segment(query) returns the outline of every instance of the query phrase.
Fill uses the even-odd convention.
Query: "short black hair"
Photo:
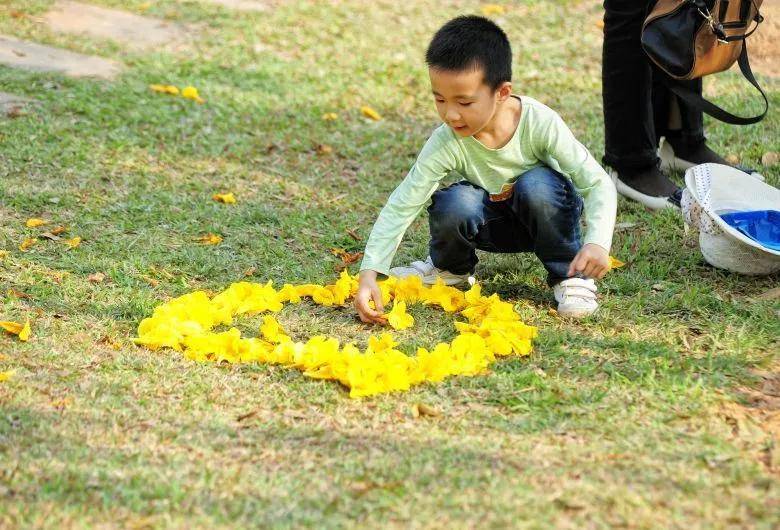
[[[460,16],[449,21],[436,32],[429,45],[426,54],[426,61],[429,67],[442,70],[463,71],[481,67],[484,73],[484,82],[494,90],[504,82],[511,81],[512,73],[512,56],[510,43],[504,31],[492,21],[480,16],[471,15],[469,16]]]

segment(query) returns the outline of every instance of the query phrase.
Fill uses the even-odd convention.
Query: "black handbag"
[[[644,22],[641,37],[642,46],[648,56],[668,77],[665,81],[670,90],[692,107],[726,123],[744,125],[757,123],[765,117],[769,104],[766,95],[756,80],[749,63],[746,40],[763,20],[759,10],[763,0],[658,0],[651,8]],[[710,102],[678,81],[694,79],[726,70],[732,66],[737,61],[743,75],[762,95],[765,104],[763,113],[750,117],[741,117],[730,113]]]

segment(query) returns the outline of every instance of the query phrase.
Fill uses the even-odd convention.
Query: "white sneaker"
[[[439,278],[447,285],[451,286],[469,282],[470,274],[454,274],[448,271],[435,267],[429,255],[425,261],[414,261],[409,266],[401,267],[395,267],[390,269],[390,275],[399,278],[403,278],[411,276],[418,276],[424,285],[432,285],[436,283]]]
[[[569,278],[555,285],[553,289],[555,299],[558,303],[557,313],[563,317],[567,317],[578,318],[588,316],[595,312],[598,308],[598,304],[596,294],[597,288],[593,279]]]

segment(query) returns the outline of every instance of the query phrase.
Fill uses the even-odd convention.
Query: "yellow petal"
[[[609,265],[610,269],[618,268],[622,267],[626,264],[625,263],[612,256],[609,256]]]
[[[497,4],[485,4],[481,6],[481,11],[484,16],[504,14],[506,10],[504,6]]]
[[[323,114],[322,119],[325,121],[333,121],[337,120],[338,116],[335,112],[330,112]]]
[[[81,243],[82,239],[78,236],[65,240],[65,243],[72,249],[78,247]]]
[[[216,245],[222,242],[223,238],[217,234],[209,233],[201,236],[196,240],[203,245]]]
[[[203,103],[204,101],[199,95],[197,88],[192,86],[188,86],[183,88],[181,92],[181,96],[187,99],[195,100],[199,103]]]
[[[9,333],[13,334],[18,336],[21,341],[28,341],[31,331],[29,320],[24,323],[26,324],[21,324],[17,322],[9,321],[0,321],[0,328],[2,328]]]
[[[10,371],[6,371],[0,372],[0,382],[6,381],[11,378],[14,374],[16,370],[8,370]]]
[[[391,311],[385,315],[390,326],[397,330],[402,330],[411,327],[414,323],[413,317],[406,312],[406,303],[402,301],[396,301]]]
[[[20,243],[19,248],[22,252],[26,251],[35,244],[36,244],[37,240],[36,238],[25,238],[21,244]]]
[[[361,110],[362,115],[372,120],[377,121],[381,120],[382,116],[376,111],[372,108],[368,106],[362,106],[360,110]]]
[[[26,223],[25,223],[27,227],[32,228],[33,228],[48,224],[48,221],[38,218],[29,218],[31,219],[27,219]]]
[[[226,204],[236,204],[236,199],[233,193],[229,192],[223,194],[217,193],[212,196],[213,200]]]
[[[29,320],[27,320],[24,325],[21,331],[18,335],[19,339],[26,342],[29,338],[31,334],[31,329],[30,325]]]

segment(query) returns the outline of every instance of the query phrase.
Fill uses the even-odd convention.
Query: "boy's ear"
[[[512,82],[504,82],[496,90],[499,102],[503,102],[507,100],[511,96],[512,92]]]

